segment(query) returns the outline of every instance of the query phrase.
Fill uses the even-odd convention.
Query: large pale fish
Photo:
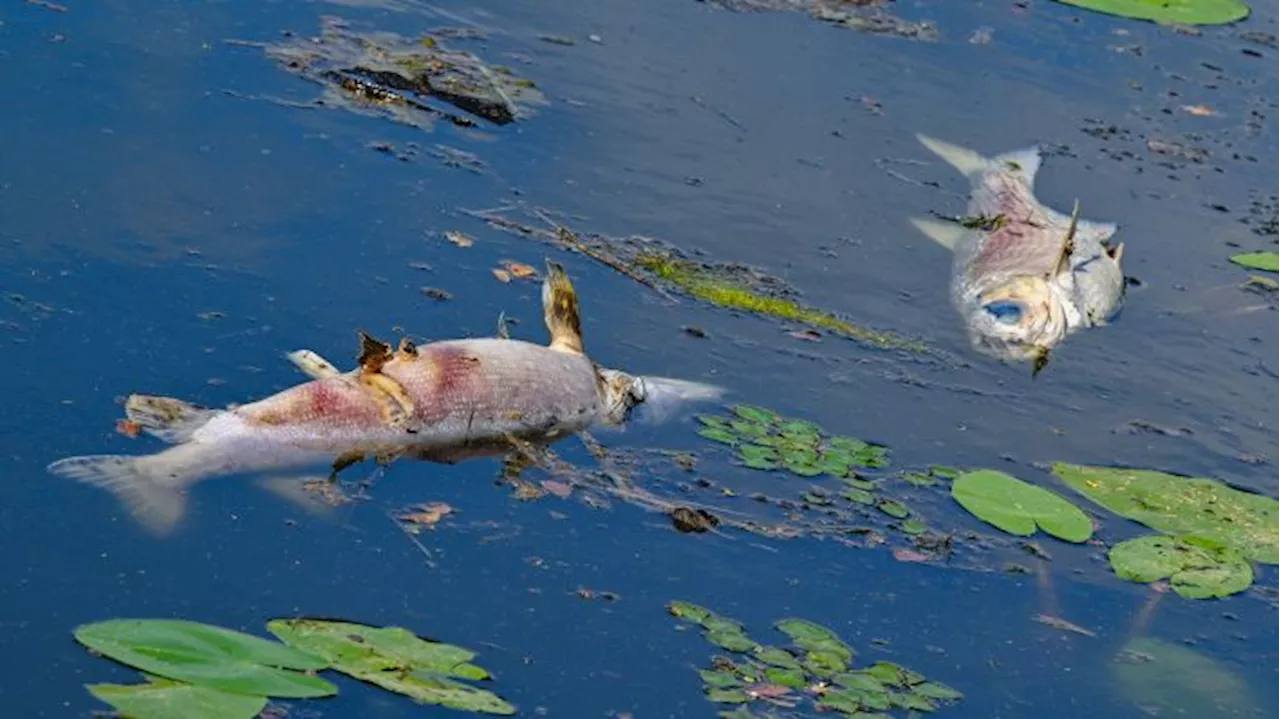
[[[50,464],[50,472],[111,490],[150,530],[160,535],[172,529],[184,514],[188,487],[213,476],[332,462],[334,471],[371,456],[384,463],[402,457],[450,463],[469,457],[505,453],[516,443],[548,444],[595,425],[620,425],[639,404],[661,417],[685,401],[717,398],[722,390],[712,385],[658,377],[635,376],[597,366],[584,352],[576,293],[560,265],[550,262],[542,293],[545,320],[552,339],[548,346],[502,337],[443,341],[417,346],[403,339],[397,349],[364,335],[358,368],[344,373],[314,352],[299,349],[288,358],[314,379],[252,403],[221,410],[198,407],[178,399],[134,394],[126,402],[126,416],[145,431],[176,446],[145,456],[100,455],[69,457]]]
[[[1109,243],[1118,228],[1115,224],[1078,219],[1078,206],[1070,217],[1045,206],[1034,196],[1034,181],[1042,160],[1039,149],[1034,147],[986,158],[971,150],[919,134],[919,141],[969,178],[971,185],[966,219],[958,222],[912,218],[916,227],[954,253],[950,299],[964,319],[973,346],[984,354],[1007,360],[1032,360],[1036,373],[1048,363],[1050,350],[1077,329],[1105,325],[1119,310],[1126,285],[1121,265],[1124,244]]]

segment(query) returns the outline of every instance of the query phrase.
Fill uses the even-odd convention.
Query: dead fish
[[[63,458],[48,465],[49,472],[110,490],[152,532],[164,535],[178,523],[185,511],[187,490],[198,481],[215,476],[332,462],[334,472],[371,456],[385,463],[401,457],[451,463],[470,457],[492,455],[510,450],[513,442],[549,443],[593,426],[621,425],[642,404],[663,418],[682,402],[719,398],[724,390],[713,385],[660,377],[638,376],[598,366],[584,352],[577,295],[562,267],[550,261],[542,290],[545,322],[552,338],[548,346],[499,337],[441,341],[418,346],[406,339],[396,349],[363,333],[358,367],[345,373],[309,349],[289,353],[289,359],[313,379],[258,401],[225,409],[210,409],[173,398],[134,394],[125,402],[126,416],[150,434],[175,446],[147,456],[95,455]]]
[[[918,141],[971,179],[968,219],[962,223],[913,218],[914,226],[954,253],[950,299],[965,320],[973,347],[985,354],[1007,360],[1033,360],[1036,373],[1048,363],[1050,350],[1077,329],[1105,325],[1118,313],[1126,287],[1121,264],[1123,244],[1110,245],[1118,224],[1078,219],[1078,208],[1070,217],[1045,206],[1034,195],[1034,181],[1042,160],[1039,148],[1033,147],[986,158],[971,150],[919,134]]]

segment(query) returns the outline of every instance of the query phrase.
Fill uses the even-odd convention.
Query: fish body
[[[169,531],[184,514],[186,489],[194,483],[212,476],[296,467],[332,461],[335,470],[368,456],[387,460],[403,457],[451,463],[465,458],[509,452],[513,441],[549,443],[596,425],[620,425],[634,406],[648,402],[667,404],[719,396],[719,387],[672,379],[635,376],[597,366],[582,350],[576,298],[562,273],[551,272],[544,298],[552,341],[549,347],[515,339],[485,338],[440,341],[418,347],[403,341],[397,351],[366,336],[358,368],[344,373],[316,354],[302,349],[289,358],[313,379],[254,402],[220,410],[201,408],[178,399],[135,394],[126,403],[126,418],[174,447],[146,456],[95,455],[65,458],[50,465],[50,472],[107,488],[117,494],[139,520],[158,534]]]
[[[1034,182],[1042,160],[1039,148],[1028,148],[986,158],[970,150],[919,134],[919,141],[968,177],[971,184],[965,224],[914,219],[915,226],[954,252],[950,285],[951,301],[965,320],[972,344],[980,351],[1002,359],[1047,361],[1048,351],[1070,334],[1082,328],[1105,325],[1119,309],[1125,286],[1121,263],[1124,245],[1108,246],[1119,226],[1066,215],[1044,205],[1035,197]]]

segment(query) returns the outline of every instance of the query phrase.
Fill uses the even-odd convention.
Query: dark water
[[[1091,582],[1055,575],[1051,600],[1028,578],[897,563],[889,553],[812,540],[770,541],[744,534],[681,536],[659,515],[621,504],[597,510],[572,502],[519,502],[493,483],[498,464],[397,465],[337,523],[318,522],[240,478],[200,484],[183,531],[161,542],[142,533],[106,493],[47,476],[46,463],[69,454],[153,451],[155,443],[115,435],[116,398],[137,390],[219,405],[263,396],[300,380],[281,353],[306,346],[334,359],[352,356],[355,328],[439,338],[491,334],[500,310],[521,320],[516,336],[542,338],[535,283],[497,284],[489,270],[506,257],[534,264],[555,250],[488,228],[458,211],[522,202],[569,214],[587,232],[652,235],[717,259],[753,264],[803,290],[809,303],[925,340],[964,359],[960,365],[919,363],[837,340],[799,343],[774,322],[683,301],[674,304],[585,257],[563,256],[583,298],[588,350],[605,366],[721,383],[741,398],[894,447],[895,463],[1001,467],[1049,483],[1033,462],[1115,463],[1212,476],[1273,496],[1277,493],[1276,317],[1265,298],[1237,288],[1248,274],[1225,261],[1233,250],[1275,247],[1276,49],[1239,38],[1240,31],[1275,32],[1276,10],[1261,2],[1246,23],[1194,36],[1045,3],[902,3],[901,13],[936,21],[943,38],[934,44],[839,30],[795,13],[735,13],[694,2],[402,3],[69,3],[67,13],[11,2],[0,14],[0,291],[0,387],[10,406],[0,417],[7,497],[0,510],[4,581],[0,583],[0,698],[6,717],[87,716],[95,705],[80,684],[131,676],[72,643],[74,625],[113,616],[179,616],[257,632],[270,617],[300,612],[400,625],[478,649],[500,692],[528,716],[713,716],[691,667],[705,665],[712,648],[693,634],[674,631],[662,603],[681,596],[737,617],[762,634],[776,617],[795,613],[835,627],[868,657],[897,660],[967,693],[947,716],[1137,716],[1112,685],[1106,667],[1150,591],[1099,572],[1100,554],[1053,547],[1095,568]],[[1037,185],[1043,201],[1063,209],[1079,196],[1085,217],[1122,223],[1127,272],[1140,279],[1118,325],[1073,337],[1040,379],[970,356],[946,297],[947,256],[906,224],[908,216],[962,211],[963,180],[915,144],[917,131],[993,153],[1041,142],[1064,147],[1046,160]],[[284,30],[315,36],[321,14],[412,37],[438,25],[481,24],[493,35],[469,46],[535,80],[550,101],[526,121],[473,134],[440,125],[432,133],[334,109],[295,109],[264,98],[310,102],[319,88],[280,70],[257,49],[225,40],[276,41]],[[1164,598],[1146,632],[1193,645],[1247,683],[1260,716],[1276,710],[1276,612],[1253,593],[1210,603]],[[326,717],[446,715],[344,683],[342,698],[315,705]],[[426,537],[434,568],[388,518],[387,510],[422,500],[448,501],[459,512]],[[455,146],[484,160],[484,174],[446,166],[423,152],[407,163],[368,148],[375,143]],[[692,445],[688,417],[601,438],[622,447]],[[1183,141],[1209,150],[1207,162],[1170,161],[1147,151],[1147,138]],[[1062,633],[1030,620],[1047,602],[1098,637]],[[438,237],[453,228],[476,235],[476,246],[458,250]],[[714,464],[703,469],[731,487],[744,471]],[[580,600],[578,586],[619,593],[617,602]],[[422,298],[424,284],[452,292],[449,303]],[[1180,108],[1204,103],[1221,115],[1197,118]],[[1167,435],[1129,428],[1133,420],[1175,430]],[[573,47],[539,41],[539,34],[573,36]],[[1264,567],[1257,584],[1275,590],[1275,568]],[[966,41],[979,28],[992,30],[988,44]],[[706,328],[706,340],[683,334],[683,324]],[[954,524],[978,527],[955,507]]]

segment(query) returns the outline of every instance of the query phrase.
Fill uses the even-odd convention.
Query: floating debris
[[[321,35],[310,38],[289,35],[282,41],[264,46],[266,54],[287,70],[325,87],[327,93],[315,103],[322,106],[335,106],[365,114],[385,117],[426,130],[441,118],[461,127],[473,127],[482,122],[502,126],[528,117],[532,106],[546,103],[532,81],[514,75],[509,69],[489,65],[472,53],[447,47],[450,40],[470,38],[470,34],[437,30],[415,39],[385,32],[356,32],[345,20],[328,16],[321,18]]]
[[[702,0],[733,11],[796,11],[803,12],[816,19],[841,27],[861,32],[930,41],[938,38],[939,34],[935,25],[928,21],[908,21],[885,10],[892,0]]]

